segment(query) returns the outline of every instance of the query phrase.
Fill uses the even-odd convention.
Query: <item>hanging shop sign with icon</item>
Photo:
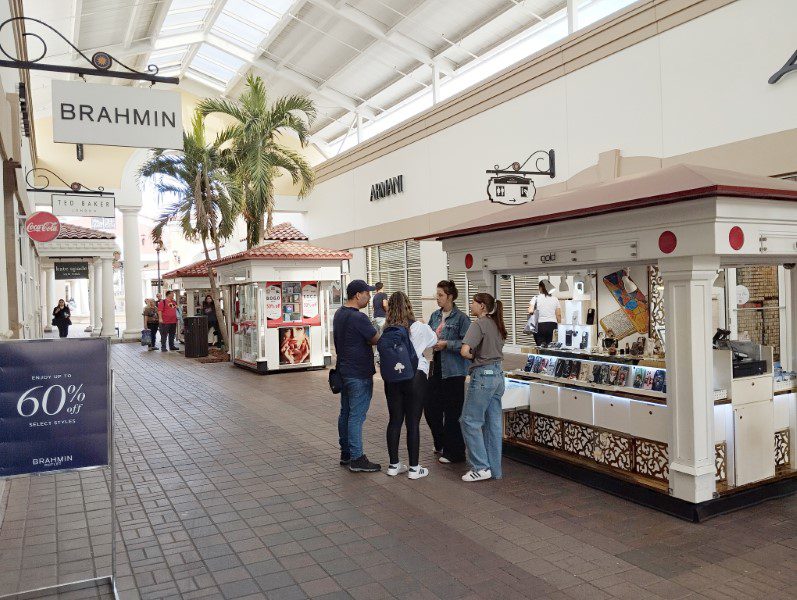
[[[531,154],[523,163],[515,162],[501,169],[497,164],[493,169],[485,171],[489,175],[493,175],[488,179],[487,188],[488,201],[508,205],[520,205],[534,200],[536,193],[536,186],[530,176],[535,175],[546,175],[551,178],[555,178],[555,153],[553,149],[548,151],[538,151]],[[533,157],[536,170],[524,170],[525,166]]]
[[[89,84],[79,81],[52,80],[53,127],[53,142],[146,148],[183,149],[183,130],[181,100],[178,92],[101,84]]]

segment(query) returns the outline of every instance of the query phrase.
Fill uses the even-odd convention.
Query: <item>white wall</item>
[[[557,153],[557,181],[563,181],[596,163],[598,153],[618,147],[624,156],[670,157],[785,130],[797,129],[797,75],[786,76],[775,86],[766,81],[792,55],[796,46],[797,1],[791,0],[740,0],[604,59],[449,128],[318,185],[306,201],[308,234],[313,238],[333,235],[486,199],[486,169],[524,159],[534,150],[554,148]],[[371,184],[403,174],[405,193],[369,203]],[[553,180],[538,177],[537,185],[547,185]]]

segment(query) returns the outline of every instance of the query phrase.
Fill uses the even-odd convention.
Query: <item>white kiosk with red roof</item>
[[[495,293],[500,274],[571,277],[586,308],[561,325],[553,347],[530,349],[526,368],[510,373],[505,398],[505,454],[518,459],[694,521],[797,489],[797,390],[797,189],[794,182],[738,174],[704,167],[681,165],[550,196],[431,236],[442,241],[453,270],[465,270],[472,286]],[[734,280],[736,268],[776,266],[784,285],[785,305],[780,348],[740,338],[734,330],[734,320],[746,307],[743,288]]]
[[[352,258],[348,252],[320,248],[307,243],[305,235],[286,223],[269,230],[268,237],[272,239],[260,246],[212,262],[220,283],[225,289],[231,332],[231,359],[234,364],[262,373],[324,367],[331,364],[331,314],[329,310],[332,284],[340,282],[342,261]]]

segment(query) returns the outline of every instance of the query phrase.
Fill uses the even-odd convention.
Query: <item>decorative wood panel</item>
[[[519,410],[517,411],[509,411],[504,413],[505,419],[505,427],[504,432],[505,438],[514,440],[525,443],[532,443],[532,430],[531,428],[532,416],[530,412],[525,410]]]
[[[593,454],[593,458],[596,462],[617,468],[626,471],[632,471],[634,461],[633,438],[617,432],[602,430],[604,431],[596,432]]]
[[[538,414],[534,414],[533,423],[533,442],[539,444],[552,448],[559,449],[563,448],[562,421],[559,419]]]
[[[593,453],[595,432],[593,428],[585,425],[568,421],[564,421],[564,450],[571,453],[588,458],[593,458]]]
[[[652,340],[661,342],[662,348],[666,348],[662,334],[665,326],[665,319],[663,299],[663,281],[660,274],[658,266],[652,265],[648,267],[648,290],[649,312],[649,335]]]
[[[634,463],[634,469],[636,473],[668,482],[669,475],[668,456],[668,444],[644,439],[636,438],[634,445],[635,450]]]
[[[790,463],[790,431],[788,428],[775,432],[775,466],[778,467],[788,466]]]
[[[715,444],[715,469],[716,467],[715,477],[717,481],[722,482],[727,481],[727,446],[726,442],[723,442]]]

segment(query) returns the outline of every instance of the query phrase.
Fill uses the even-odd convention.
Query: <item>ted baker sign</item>
[[[52,80],[53,129],[53,142],[167,149],[183,149],[183,134],[181,100],[178,92],[99,84],[89,84],[78,81]]]
[[[52,241],[57,238],[60,232],[60,223],[57,217],[50,213],[41,211],[33,214],[26,220],[25,227],[27,235],[35,241],[43,243]]]

